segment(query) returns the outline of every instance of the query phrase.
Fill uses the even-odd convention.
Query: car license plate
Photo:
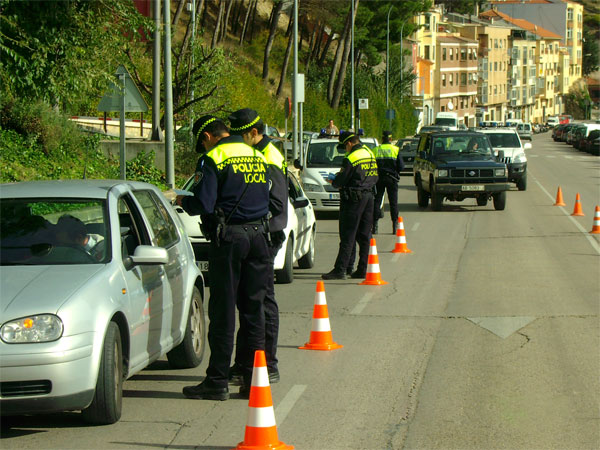
[[[462,191],[483,191],[484,189],[484,185],[463,185],[461,188]]]
[[[340,194],[338,193],[333,193],[329,194],[329,199],[340,199]]]
[[[206,272],[208,271],[209,264],[208,261],[196,261],[196,263],[198,267],[201,271]]]

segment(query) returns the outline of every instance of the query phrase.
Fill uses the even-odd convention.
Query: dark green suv
[[[507,166],[502,162],[504,155],[502,150],[496,158],[493,152],[488,138],[485,134],[471,131],[447,131],[443,132],[424,133],[420,139],[417,154],[413,168],[414,180],[417,190],[418,205],[426,208],[431,197],[432,210],[439,211],[445,198],[451,201],[461,201],[467,198],[475,198],[478,206],[486,206],[489,199],[492,198],[495,210],[505,210],[506,193],[509,189]]]

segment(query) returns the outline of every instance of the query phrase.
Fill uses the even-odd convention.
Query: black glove
[[[271,239],[271,243],[272,247],[277,248],[281,247],[286,238],[285,233],[282,229],[281,231],[277,231],[273,232],[270,233]]]

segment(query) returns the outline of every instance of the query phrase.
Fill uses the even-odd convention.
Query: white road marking
[[[546,158],[555,158],[555,155],[545,155]]]
[[[569,219],[586,238],[590,243],[593,249],[600,255],[600,246],[593,236],[589,234],[588,230],[584,229],[582,225],[570,215],[570,214],[563,206],[557,206]],[[538,180],[530,174],[532,176],[535,182],[541,189],[551,200],[553,202],[555,202],[555,198],[546,190]]]
[[[280,424],[284,421],[291,410],[306,388],[306,385],[294,385],[275,409],[276,423]]]
[[[417,223],[415,223],[411,229],[411,231],[415,231],[419,228],[420,224],[418,221]]]
[[[367,306],[368,302],[372,299],[373,295],[373,293],[366,293],[350,313],[351,314],[360,314],[365,307]]]
[[[392,258],[392,262],[398,262],[400,255],[399,253],[395,253]]]

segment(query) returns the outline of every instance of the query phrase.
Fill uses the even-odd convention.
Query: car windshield
[[[491,150],[488,139],[484,136],[454,135],[445,135],[441,136],[435,136],[433,140],[433,150],[434,154],[452,154],[461,156],[474,155],[486,155],[491,156]]]
[[[71,264],[95,264],[108,262],[111,258],[109,250],[105,201],[85,199],[23,199],[19,198],[11,199],[0,199],[0,265],[48,265]]]
[[[306,163],[307,167],[341,167],[345,154],[342,150],[340,153],[337,149],[338,141],[331,141],[329,142],[314,142],[309,145],[307,153]]]
[[[436,125],[447,126],[456,126],[456,124],[457,120],[453,118],[436,118],[435,123]]]
[[[516,148],[521,147],[518,137],[513,133],[486,133],[490,140],[491,144],[493,148]]]

